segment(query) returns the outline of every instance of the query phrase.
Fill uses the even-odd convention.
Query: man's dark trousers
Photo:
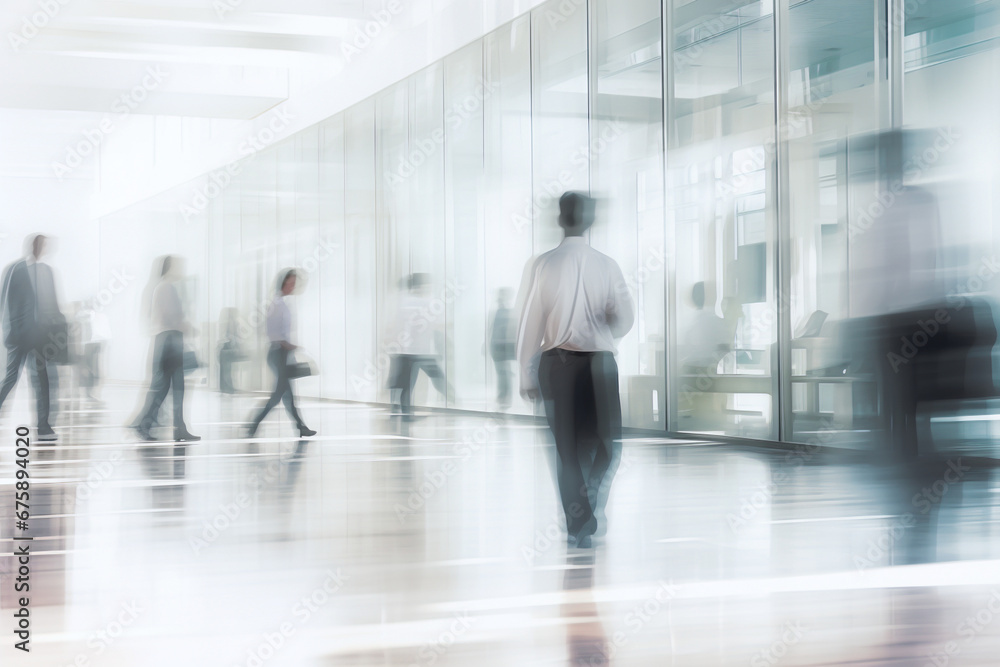
[[[558,485],[570,535],[591,534],[596,528],[595,512],[601,505],[611,483],[608,472],[616,457],[617,444],[621,437],[621,411],[617,365],[611,352],[580,352],[556,349],[543,353],[539,365],[539,386],[545,405],[546,415],[556,443]]]
[[[7,347],[7,357],[6,372],[3,382],[0,386],[0,406],[4,403],[8,395],[15,387],[19,379],[23,367],[26,361],[35,364],[35,372],[30,374],[36,399],[37,424],[40,431],[50,431],[49,419],[50,409],[50,401],[49,378],[46,360],[42,352],[30,347]]]

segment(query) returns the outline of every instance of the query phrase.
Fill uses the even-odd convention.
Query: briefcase
[[[315,369],[315,365],[309,361],[290,361],[287,364],[286,370],[288,379],[295,379],[312,376],[316,374]]]
[[[60,313],[52,317],[50,321],[43,326],[45,338],[41,347],[42,354],[47,362],[62,365],[70,364],[70,347],[71,343],[68,323],[65,317]]]

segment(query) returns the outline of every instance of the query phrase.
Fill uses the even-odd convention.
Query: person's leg
[[[401,362],[399,354],[390,355],[390,365],[388,373],[388,386],[390,398],[390,403],[393,412],[400,411],[400,403],[401,379],[400,368]]]
[[[596,451],[588,482],[591,492],[595,498],[594,508],[597,513],[603,513],[613,478],[620,456],[622,421],[618,369],[614,356],[610,353],[598,353],[593,356],[590,369],[591,381],[593,389],[593,413],[595,420],[595,441]]]
[[[164,365],[165,348],[167,343],[167,332],[157,335],[153,354],[152,377],[150,387],[147,394],[147,399],[138,428],[141,434],[147,434],[157,417],[161,406],[169,389],[170,377]]]
[[[428,376],[436,390],[440,393],[447,403],[449,392],[449,387],[444,373],[437,358],[429,356],[422,360],[421,364],[424,371]]]
[[[183,356],[184,352],[183,335],[178,332],[171,332],[167,345],[168,351],[165,358],[165,372],[169,379],[173,401],[173,422],[175,433],[187,433],[183,411],[185,383],[184,379]]]
[[[275,376],[275,387],[267,402],[253,420],[250,429],[251,433],[255,432],[259,425],[269,413],[281,400],[284,393],[287,380],[286,374],[283,369],[285,361],[288,352],[277,346],[273,346],[268,353],[267,360],[268,364]]]
[[[7,397],[17,384],[19,377],[27,355],[25,350],[18,348],[7,348],[7,360],[5,377],[1,386],[0,384],[0,408],[3,405]]]
[[[575,537],[591,520],[593,515],[584,479],[577,441],[579,414],[576,396],[576,386],[581,375],[580,370],[590,361],[585,357],[557,352],[543,354],[539,368],[539,387],[545,402],[546,415],[556,443],[557,461],[557,473],[560,496],[566,516],[568,533]]]
[[[94,385],[94,389],[97,390],[100,384],[102,378],[101,367],[101,360],[104,344],[103,342],[98,342],[93,344],[93,350],[91,364],[92,377]]]
[[[220,366],[220,390],[226,393],[232,394],[236,393],[235,386],[233,382],[233,368],[235,356],[235,351],[231,348],[227,348],[219,354]]]
[[[219,371],[219,390],[223,393],[229,393],[228,390],[226,377],[227,373],[227,362],[226,360],[227,354],[225,350],[221,350],[218,355]]]
[[[506,360],[495,360],[495,367],[497,375],[497,401],[500,408],[505,409],[511,405],[511,389],[512,379],[509,364]]]
[[[93,390],[96,379],[94,364],[96,352],[96,343],[85,343],[83,347],[81,358],[78,365],[79,373],[79,383],[87,398],[93,398]]]
[[[281,368],[282,380],[284,388],[282,398],[286,411],[299,430],[308,430],[295,406],[294,397],[291,380],[288,376],[287,368],[287,358]]]
[[[102,376],[101,371],[101,357],[104,345],[102,342],[92,343],[92,354],[89,360],[91,376],[91,385],[88,394],[94,401],[99,399]]]
[[[414,361],[414,355],[399,355],[400,361],[400,402],[401,412],[405,415],[411,414],[411,406],[412,394],[414,387],[418,369]]]
[[[49,422],[50,415],[51,395],[49,369],[43,353],[39,350],[33,350],[29,355],[29,376],[32,383],[36,401],[37,424],[39,433],[51,433],[51,428]]]

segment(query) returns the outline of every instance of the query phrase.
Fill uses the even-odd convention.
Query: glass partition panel
[[[347,353],[348,394],[353,400],[376,401],[379,377],[376,354],[375,306],[376,302],[375,279],[377,260],[375,237],[375,112],[373,100],[367,100],[345,111],[345,163],[348,167],[345,176],[345,258],[346,292],[345,309],[350,319],[346,334]]]
[[[557,246],[563,236],[557,223],[558,199],[567,190],[589,191],[589,160],[590,156],[588,30],[586,5],[553,0],[532,11],[532,102],[533,190],[530,208],[533,222],[534,254],[539,254]]]
[[[636,322],[631,332],[620,342],[618,357],[624,424],[630,427],[665,430],[666,426],[666,368],[664,342],[666,258],[663,195],[663,171],[661,25],[660,0],[594,0],[597,42],[595,113],[591,120],[591,189],[599,201],[599,217],[591,231],[591,245],[618,260],[636,306]]]
[[[411,155],[408,146],[410,81],[404,81],[378,95],[375,102],[377,140],[375,145],[378,152],[376,164],[377,176],[375,184],[377,196],[376,249],[378,259],[377,272],[377,292],[380,298],[377,307],[378,354],[372,361],[378,368],[378,396],[381,401],[389,402],[388,374],[393,355],[398,354],[407,334],[401,326],[399,308],[405,288],[406,278],[412,271],[410,240],[413,222],[412,197],[416,168],[426,160],[424,153],[418,152]]]
[[[322,396],[329,398],[345,399],[349,396],[347,381],[347,333],[349,324],[346,306],[346,249],[344,208],[346,168],[345,159],[344,114],[339,114],[321,124],[319,128],[319,199],[320,237],[324,251],[330,255],[320,266],[318,283],[321,301],[321,319],[323,335],[321,341],[322,373]]]
[[[490,92],[483,77],[483,42],[477,41],[444,60],[445,177],[446,274],[439,293],[434,295],[446,309],[447,359],[448,378],[455,391],[451,406],[467,409],[486,410],[487,325],[489,298],[485,291],[484,187],[484,104]]]
[[[791,432],[786,439],[800,442],[821,441],[847,446],[864,444],[871,425],[875,400],[873,375],[862,372],[846,372],[848,351],[843,344],[844,321],[850,316],[848,274],[850,226],[856,215],[849,202],[863,198],[860,181],[850,175],[855,163],[851,138],[879,129],[876,50],[876,14],[868,0],[814,0],[793,3],[789,11],[788,116],[782,122],[782,133],[788,140],[787,164],[780,165],[788,174],[790,196],[790,293],[791,335],[791,367],[784,369],[791,392]]]
[[[668,198],[670,202],[671,241],[676,256],[673,309],[667,319],[670,333],[672,430],[743,437],[776,438],[777,354],[776,253],[776,190],[773,5],[768,1],[739,2],[716,8],[702,2],[677,2],[668,3],[672,67],[669,121]]]
[[[448,311],[445,304],[446,263],[445,210],[445,168],[444,151],[440,137],[444,137],[444,88],[442,63],[439,62],[410,77],[408,156],[414,167],[413,173],[404,186],[409,189],[407,209],[410,231],[408,251],[410,271],[417,281],[411,291],[419,300],[420,318],[425,321],[429,339],[421,353],[429,353],[444,373],[445,381],[432,381],[427,373],[421,372],[417,376],[412,396],[413,405],[444,407],[449,405],[453,394],[447,380],[453,371],[446,363],[446,333],[448,326]]]
[[[293,144],[294,163],[281,166],[292,172],[294,179],[292,184],[293,192],[295,253],[294,266],[301,277],[302,285],[295,300],[296,311],[297,343],[303,349],[295,354],[298,361],[312,360],[320,362],[324,334],[321,325],[322,292],[321,267],[327,260],[319,219],[319,129],[315,126],[305,129],[287,141]],[[295,389],[304,396],[321,396],[320,377],[315,375],[297,380]]]
[[[487,365],[489,409],[531,413],[531,405],[520,398],[518,374],[509,349],[516,333],[517,310],[514,301],[524,268],[532,255],[533,206],[532,195],[530,17],[524,16],[484,38],[484,66],[488,93],[484,101],[484,235],[486,251],[484,261],[486,279],[483,297],[489,311]]]

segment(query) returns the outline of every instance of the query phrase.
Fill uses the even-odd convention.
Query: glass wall
[[[878,17],[871,0],[813,0],[792,3],[787,17],[790,36],[787,58],[783,64],[788,108],[780,130],[787,143],[780,168],[788,175],[789,279],[788,289],[789,367],[782,389],[791,393],[785,407],[789,412],[790,439],[806,443],[821,434],[838,433],[844,438],[869,426],[877,396],[869,373],[836,374],[841,351],[839,328],[851,315],[848,270],[851,225],[875,194],[863,175],[864,156],[855,152],[861,142],[851,140],[878,131],[885,87],[879,87],[876,34]]]
[[[232,165],[101,221],[101,275],[124,270],[144,283],[156,256],[172,252],[188,257],[187,300],[201,335],[191,341],[209,366],[203,375],[209,388],[218,384],[215,351],[231,316],[248,360],[238,365],[234,381],[245,391],[267,386],[262,320],[280,268],[298,267],[305,278],[296,302],[298,339],[322,372],[298,384],[305,396],[388,403],[392,356],[410,344],[402,339],[399,308],[420,293],[425,353],[438,359],[446,380],[437,384],[422,375],[414,394],[415,405],[530,414],[533,407],[518,396],[514,364],[494,351],[510,335],[525,266],[560,241],[555,202],[565,190],[587,190],[599,199],[599,220],[588,235],[591,245],[619,261],[638,309],[636,326],[620,343],[621,388],[626,425],[644,429],[802,442],[861,443],[879,417],[871,373],[844,365],[842,326],[874,308],[874,294],[865,281],[866,257],[877,243],[884,165],[874,148],[888,129],[905,134],[900,188],[918,193],[938,211],[939,276],[957,291],[998,249],[998,169],[1000,92],[986,84],[1000,76],[1000,1],[748,0],[562,0],[549,2],[378,94],[300,133],[257,150]],[[138,291],[111,303],[108,314],[121,337],[143,339]],[[108,371],[114,379],[141,380],[145,349],[111,348]],[[998,280],[976,287],[996,295]]]
[[[777,439],[778,356],[776,347],[778,315],[776,256],[777,219],[774,36],[774,3],[765,0],[722,5],[705,2],[674,2],[667,25],[673,71],[667,121],[670,134],[667,183],[670,206],[670,236],[676,257],[670,328],[672,430]]]

